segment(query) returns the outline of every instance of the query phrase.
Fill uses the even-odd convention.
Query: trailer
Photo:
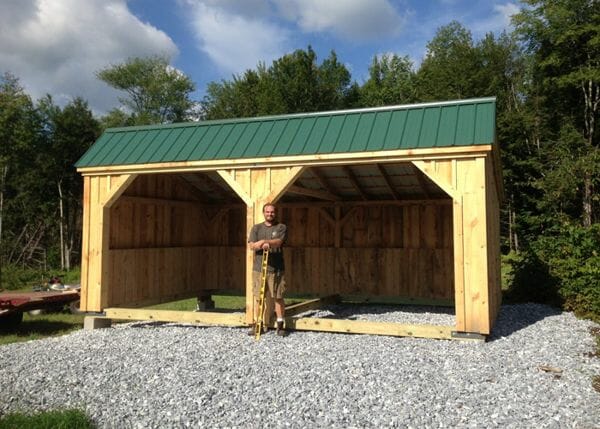
[[[49,291],[13,292],[0,292],[0,329],[18,326],[22,321],[24,312],[36,310],[57,310],[69,305],[71,312],[78,312],[80,297],[80,293],[79,286],[72,288],[67,286],[64,290],[58,291],[53,290]]]

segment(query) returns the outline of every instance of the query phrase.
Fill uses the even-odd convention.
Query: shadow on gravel
[[[521,304],[503,305],[500,310],[499,314],[494,327],[487,341],[493,341],[510,335],[518,331],[534,324],[548,317],[556,316],[562,313],[560,309],[541,304],[528,303],[526,304]]]

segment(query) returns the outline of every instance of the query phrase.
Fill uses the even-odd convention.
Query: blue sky
[[[49,92],[60,105],[77,96],[87,99],[94,112],[99,115],[118,105],[119,93],[98,80],[94,74],[103,67],[121,62],[130,57],[162,54],[172,58],[172,65],[190,76],[197,86],[194,98],[201,99],[209,82],[227,79],[249,68],[255,68],[260,60],[268,64],[286,53],[312,45],[321,61],[333,50],[352,73],[352,78],[361,84],[367,77],[368,67],[374,55],[392,53],[409,56],[417,66],[426,52],[426,45],[433,37],[438,28],[454,20],[461,22],[478,41],[487,31],[498,34],[503,30],[510,30],[510,16],[518,11],[520,3],[515,0],[480,1],[456,0],[3,0],[0,4],[0,73],[10,72],[20,78],[22,84],[35,100]]]

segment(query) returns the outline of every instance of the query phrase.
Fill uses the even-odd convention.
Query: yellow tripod
[[[265,299],[267,276],[267,271],[268,265],[267,265],[269,253],[269,249],[264,249],[262,257],[261,274],[261,286],[259,296],[259,309],[257,319],[255,325],[255,339],[259,340],[261,335],[264,322]]]

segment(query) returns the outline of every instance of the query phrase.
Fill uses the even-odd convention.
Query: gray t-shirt
[[[277,248],[271,248],[269,252],[268,265],[268,272],[278,272],[282,273],[284,271],[283,246],[287,237],[287,228],[285,224],[280,223],[276,223],[271,226],[268,226],[262,223],[253,226],[249,234],[248,243],[263,240],[281,239],[283,243],[281,247]],[[261,268],[263,249],[255,251],[253,267],[253,271],[261,272]]]

